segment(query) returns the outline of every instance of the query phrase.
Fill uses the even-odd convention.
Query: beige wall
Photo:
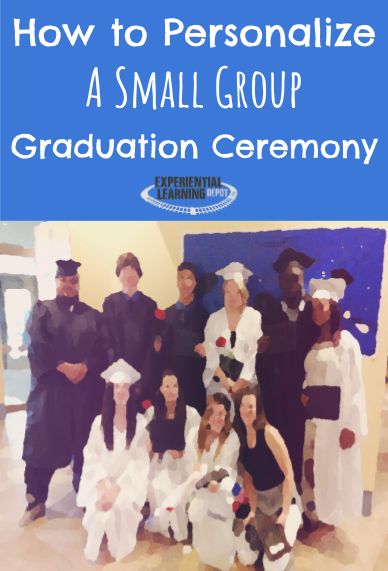
[[[73,257],[83,262],[81,270],[82,288],[82,296],[84,300],[96,307],[100,307],[105,296],[110,293],[119,289],[119,283],[114,274],[115,262],[118,255],[125,251],[133,251],[140,259],[144,275],[140,283],[142,291],[155,299],[161,307],[166,307],[176,299],[175,274],[177,264],[182,260],[183,248],[183,235],[190,233],[209,233],[220,232],[301,229],[318,228],[367,227],[388,229],[388,223],[276,222],[92,222],[71,222],[69,226]],[[388,349],[388,249],[386,245],[376,355],[362,358],[369,424],[369,433],[363,443],[363,466],[364,488],[373,491],[374,485],[380,432],[381,416],[380,412],[384,393],[386,364]]]

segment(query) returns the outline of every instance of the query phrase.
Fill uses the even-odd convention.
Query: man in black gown
[[[295,481],[299,488],[302,474],[303,450],[305,414],[300,398],[305,375],[304,366],[304,359],[315,340],[316,330],[311,317],[311,304],[304,296],[304,269],[310,267],[315,260],[303,253],[287,248],[280,254],[273,267],[279,273],[279,284],[282,294],[282,300],[276,300],[273,296],[264,293],[256,296],[253,307],[262,314],[263,337],[259,342],[259,350],[256,363],[256,370],[260,385],[267,418],[280,432],[287,446],[293,466]]]
[[[185,403],[193,407],[202,415],[205,409],[206,401],[206,393],[202,378],[206,363],[201,346],[204,340],[204,330],[208,317],[208,312],[201,306],[199,298],[199,271],[197,266],[190,262],[182,262],[177,269],[177,284],[179,292],[179,299],[175,304],[167,308],[163,338],[163,346],[164,368],[171,369],[178,378],[180,388],[183,392]]]
[[[83,464],[83,448],[86,444],[93,419],[101,410],[104,383],[99,374],[106,366],[102,348],[101,317],[99,312],[79,300],[79,277],[76,271],[80,264],[71,260],[58,260],[57,264],[56,283],[56,299],[47,301],[38,301],[33,308],[28,327],[28,331],[31,340],[28,351],[32,377],[31,388],[27,403],[27,420],[23,454],[25,462],[25,481],[27,488],[27,509],[19,525],[24,526],[44,515],[50,480],[56,469],[67,466],[73,458],[73,486],[77,492]]]
[[[137,391],[141,391],[141,398],[149,398],[153,381],[153,363],[160,349],[160,336],[162,325],[157,318],[157,306],[155,301],[138,290],[138,282],[142,276],[142,272],[138,258],[130,252],[119,255],[116,265],[116,274],[122,285],[122,291],[114,293],[105,298],[103,306],[103,317],[109,365],[122,358],[142,374]]]

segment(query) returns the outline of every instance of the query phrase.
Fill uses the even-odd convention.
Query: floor
[[[69,469],[58,470],[51,485],[46,518],[39,520],[25,529],[20,529],[17,522],[24,509],[23,463],[20,459],[25,419],[25,412],[15,412],[7,415],[6,422],[0,424],[0,555],[0,569],[16,571],[72,571],[95,570],[118,571],[122,570],[133,571],[160,570],[179,571],[206,570],[198,562],[195,552],[183,555],[181,544],[170,545],[169,541],[140,531],[138,544],[133,554],[119,563],[111,561],[107,552],[103,550],[96,564],[87,563],[83,555],[85,535],[81,522],[81,512],[75,505],[75,496],[71,488],[71,475]],[[386,571],[388,567],[388,389],[383,412],[383,421],[376,487],[373,498],[373,512],[371,517],[354,519],[346,522],[337,530],[319,541],[296,543],[294,560],[287,571]],[[247,569],[237,563],[235,569]]]

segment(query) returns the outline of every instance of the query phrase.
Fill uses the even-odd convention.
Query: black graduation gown
[[[200,357],[194,350],[195,345],[204,341],[204,329],[209,316],[206,310],[198,303],[194,302],[183,308],[179,303],[173,305],[166,309],[166,316],[163,337],[163,345],[164,367],[172,370],[177,376],[186,404],[193,407],[202,415],[205,409],[206,399],[206,393],[202,378],[206,363],[206,359]]]
[[[87,441],[91,425],[96,415],[101,412],[102,398],[105,384],[100,376],[101,371],[107,366],[103,350],[101,327],[101,313],[82,302],[76,300],[72,311],[62,303],[60,299],[47,301],[39,301],[35,304],[29,321],[28,330],[31,340],[28,352],[31,370],[31,388],[27,403],[27,420],[23,454],[23,458],[28,464],[37,468],[60,468],[68,465],[74,453],[81,453]],[[85,362],[88,368],[87,374],[79,384],[74,385],[55,367],[62,362],[76,363]]]
[[[305,410],[300,401],[300,397],[305,376],[304,365],[305,358],[316,338],[316,327],[312,321],[312,310],[311,303],[307,302],[304,309],[300,311],[296,322],[290,322],[279,301],[268,294],[259,294],[255,299],[253,307],[261,312],[263,335],[269,335],[273,342],[265,353],[257,355],[256,364],[256,371],[260,386],[265,411],[269,422],[279,430],[287,446],[292,462],[296,484],[301,481],[303,456],[304,428],[305,424]]]
[[[110,295],[105,300],[103,306],[103,316],[108,358],[110,364],[122,358],[136,369],[141,375],[140,383],[144,397],[146,392],[146,388],[150,382],[149,378],[151,369],[150,361],[154,358],[153,342],[158,332],[158,322],[155,316],[156,302],[138,290],[131,299],[121,291]]]

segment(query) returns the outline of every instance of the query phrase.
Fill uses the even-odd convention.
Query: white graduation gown
[[[231,332],[228,325],[226,310],[222,308],[218,311],[210,315],[205,328],[205,335],[206,367],[203,376],[203,381],[208,395],[220,392],[226,395],[230,398],[229,394],[220,382],[215,382],[213,379],[215,369],[219,366],[220,354],[228,355],[232,353],[234,358],[244,364],[240,377],[253,385],[257,384],[257,380],[255,368],[257,349],[257,341],[262,336],[261,319],[261,313],[250,307],[245,307],[238,324],[236,328],[236,342],[234,348],[231,347],[230,340]],[[219,337],[223,337],[226,341],[225,347],[217,347],[216,342]]]
[[[173,512],[160,509],[165,500],[187,477],[187,456],[185,450],[183,456],[177,459],[172,458],[170,454],[166,453],[160,459],[158,454],[154,454],[151,461],[150,473],[147,496],[150,506],[150,516],[145,525],[146,529],[151,532],[161,533],[167,537],[169,537],[168,527],[170,526],[174,534],[174,538],[178,541],[182,541],[187,538],[187,530],[188,520],[186,512],[186,504],[184,501],[176,506]],[[198,412],[192,407],[186,405],[185,442],[187,442],[189,432],[193,429],[198,430],[201,418]],[[153,406],[146,411],[146,420],[151,421],[153,417]]]
[[[88,533],[85,555],[87,559],[94,561],[98,558],[101,541],[105,532],[107,536],[109,551],[116,560],[120,560],[133,551],[136,544],[136,537],[138,526],[142,518],[141,510],[146,500],[146,495],[150,462],[147,448],[148,434],[144,417],[138,414],[136,418],[136,431],[129,449],[126,449],[126,432],[120,432],[114,428],[114,448],[111,452],[106,448],[101,427],[101,416],[97,416],[93,423],[87,444],[84,449],[84,466],[77,499],[77,505],[87,508],[82,522]],[[97,483],[106,478],[113,480],[121,489],[117,498],[111,509],[105,513],[96,509],[97,493]]]
[[[193,466],[200,463],[206,474],[215,469],[223,468],[227,470],[230,476],[222,481],[219,490],[215,493],[210,492],[206,487],[194,492],[190,503],[188,514],[193,526],[193,546],[197,552],[200,560],[206,564],[227,571],[233,564],[236,551],[236,538],[232,529],[234,517],[232,506],[234,499],[231,491],[237,476],[237,463],[239,452],[239,440],[236,433],[232,430],[222,447],[219,455],[215,458],[218,443],[218,439],[212,442],[209,452],[205,451],[199,459],[197,446],[198,438],[198,430],[193,429],[189,435],[190,451]]]
[[[335,346],[330,342],[319,343],[313,346],[305,360],[306,376],[304,386],[332,385],[341,387],[340,412],[338,420],[313,419],[306,421],[306,438],[315,430],[313,460],[314,458],[314,496],[318,520],[337,526],[344,517],[361,515],[362,497],[362,482],[360,448],[360,440],[367,432],[367,422],[361,364],[361,351],[357,340],[347,331],[342,331],[339,345]],[[345,427],[356,434],[355,444],[351,448],[342,450],[339,443],[340,434]]]

